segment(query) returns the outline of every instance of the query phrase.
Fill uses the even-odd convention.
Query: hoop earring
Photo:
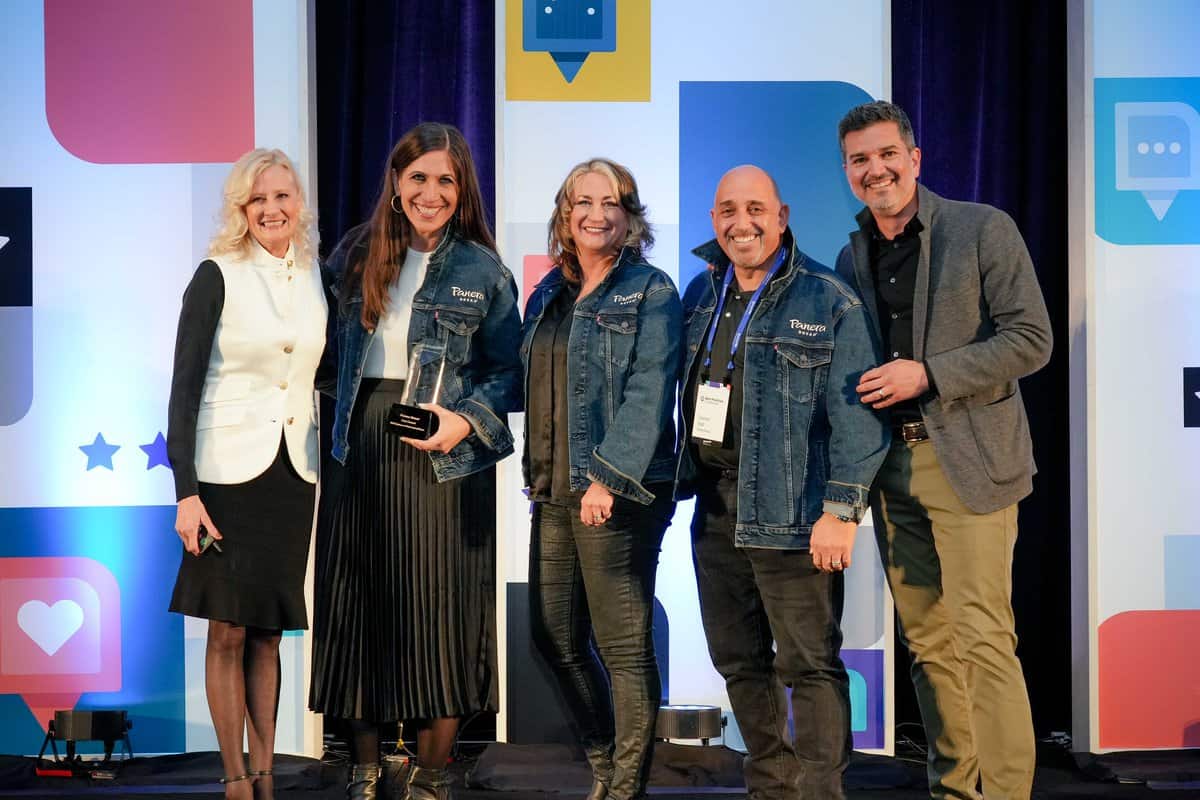
[[[395,214],[403,215],[403,211],[402,208],[397,208],[394,202],[398,199],[398,195],[394,194],[391,198],[389,204]]]

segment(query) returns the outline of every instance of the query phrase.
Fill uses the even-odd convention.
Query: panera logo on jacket
[[[464,302],[475,303],[483,301],[485,297],[484,293],[480,291],[463,289],[457,286],[451,286],[452,297]]]
[[[806,322],[796,319],[790,319],[790,328],[799,335],[811,337],[825,332],[828,327],[824,324]]]
[[[613,295],[612,300],[616,305],[626,305],[637,302],[643,299],[644,295],[642,292],[637,292],[632,294],[626,295],[617,294]]]

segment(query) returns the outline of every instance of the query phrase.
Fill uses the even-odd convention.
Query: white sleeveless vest
[[[196,448],[197,477],[202,483],[241,484],[263,473],[275,459],[282,433],[292,465],[300,476],[312,484],[317,480],[319,458],[314,389],[315,372],[325,345],[327,306],[316,262],[296,262],[292,246],[284,258],[276,258],[254,242],[247,258],[225,256],[210,258],[219,266],[224,282],[224,303],[217,327],[197,419]]]

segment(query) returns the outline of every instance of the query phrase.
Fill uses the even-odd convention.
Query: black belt
[[[924,421],[911,421],[893,425],[894,436],[899,440],[910,443],[925,441],[930,438],[927,432]]]

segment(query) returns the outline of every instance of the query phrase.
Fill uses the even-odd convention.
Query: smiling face
[[[851,189],[857,198],[870,208],[877,220],[889,218],[911,217],[910,208],[915,202],[917,180],[920,170],[920,149],[915,147],[910,150],[904,141],[896,122],[887,121],[877,123],[857,131],[847,132],[843,140],[844,168]]]
[[[771,178],[762,169],[752,166],[741,166],[729,171],[719,182],[711,213],[714,231],[719,245],[734,266],[749,269],[761,267],[779,247],[788,219],[788,207],[781,202]]]
[[[249,199],[243,207],[249,232],[261,246],[274,256],[280,258],[285,257],[299,220],[302,206],[293,173],[277,163],[260,173],[252,186]]]
[[[412,231],[411,247],[417,251],[429,252],[436,248],[446,225],[452,218],[458,206],[459,192],[459,182],[447,149],[428,152],[409,163],[395,179],[395,190]]]
[[[570,231],[578,257],[583,260],[612,256],[618,252],[626,240],[629,228],[627,215],[620,203],[616,189],[606,176],[597,172],[587,172],[575,181],[569,220]]]

